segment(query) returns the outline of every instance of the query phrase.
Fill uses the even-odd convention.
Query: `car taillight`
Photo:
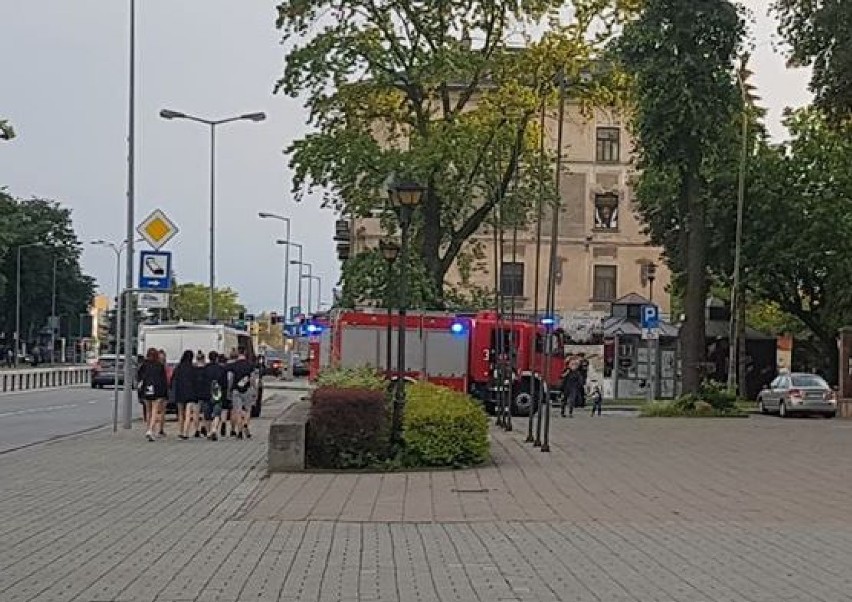
[[[835,391],[831,390],[825,392],[824,397],[825,400],[832,403],[836,403],[837,397],[837,395]]]

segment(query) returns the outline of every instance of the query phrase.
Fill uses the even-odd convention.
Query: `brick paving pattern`
[[[852,422],[754,417],[747,420],[659,420],[583,415],[569,421],[555,417],[551,455],[523,444],[525,422],[513,434],[493,430],[493,462],[476,470],[378,474],[319,473],[265,477],[265,420],[255,422],[257,436],[250,441],[178,441],[174,436],[155,444],[145,442],[138,427],[134,433],[101,432],[0,455],[0,602],[161,602],[326,601],[354,602],[513,601],[840,601],[852,599],[852,530],[848,521],[852,487]]]

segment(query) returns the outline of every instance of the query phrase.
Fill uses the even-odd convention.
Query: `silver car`
[[[786,417],[796,414],[819,414],[829,418],[835,417],[837,408],[835,391],[818,375],[806,373],[790,373],[777,376],[769,386],[764,388],[758,395],[758,407],[761,413],[777,412],[781,417]]]

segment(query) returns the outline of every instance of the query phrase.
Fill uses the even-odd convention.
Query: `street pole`
[[[224,124],[242,120],[258,122],[266,119],[266,114],[261,112],[241,115],[224,119],[214,120],[205,119],[180,112],[167,109],[162,109],[159,116],[166,120],[177,119],[183,119],[197,122],[206,125],[210,128],[210,197],[209,252],[209,288],[208,311],[208,322],[212,324],[215,320],[215,194],[216,142],[216,127]],[[132,234],[128,233],[128,238]]]
[[[121,343],[120,330],[123,302],[123,295],[121,289],[121,249],[113,246],[113,250],[116,256],[116,304],[117,308],[116,317],[116,338],[115,349],[116,367],[114,371],[114,396],[113,419],[113,432],[117,432],[119,399],[118,376],[118,359],[120,355]],[[129,362],[128,354],[128,349],[125,349],[124,358],[125,363]],[[125,388],[128,387],[125,380]]]
[[[311,280],[316,280],[318,285],[317,305],[317,313],[321,312],[322,308],[322,280],[321,276],[311,276]]]
[[[16,367],[18,364],[18,357],[21,351],[20,344],[20,332],[21,310],[21,253],[22,247],[18,245],[17,252],[16,292],[16,314],[15,339],[15,345],[14,363]]]
[[[540,275],[541,259],[541,242],[542,236],[545,182],[543,164],[539,172],[539,194],[536,205],[536,212],[537,216],[536,230],[534,293],[533,314],[535,323],[531,336],[531,352],[534,358],[537,352],[537,344],[539,316]],[[538,378],[533,378],[533,397],[535,406],[535,437],[534,433],[534,419],[533,412],[530,413],[528,424],[528,432],[526,442],[534,443],[534,446],[541,446],[542,407],[541,400],[543,399],[545,403],[549,403],[549,391],[545,382],[540,384],[544,385],[537,389]],[[540,161],[544,162],[545,152],[545,132],[546,110],[545,97],[543,93],[540,110],[540,135],[539,139]],[[534,374],[537,368],[533,365]],[[541,374],[543,378],[543,369]]]
[[[284,285],[283,311],[284,323],[287,324],[290,322],[289,309],[289,284],[290,276],[289,272],[290,266],[290,245],[291,235],[290,220],[286,219],[286,239],[288,243],[285,247],[285,262]]]
[[[398,326],[397,371],[397,379],[392,410],[392,430],[393,442],[397,444],[400,440],[402,425],[402,412],[405,401],[405,383],[406,361],[405,356],[408,296],[408,261],[409,231],[412,209],[408,206],[403,205],[400,209],[401,240],[400,249],[400,256],[401,260],[400,271],[398,310],[399,322]]]
[[[127,251],[126,264],[126,289],[131,290],[133,286],[133,276],[135,209],[135,47],[136,43],[135,10],[135,0],[130,0],[129,89],[128,132],[128,152],[126,230]],[[132,425],[133,402],[132,389],[129,385],[132,380],[130,362],[124,361],[124,405],[123,428],[130,429]],[[124,331],[125,348],[132,348],[133,334],[133,322],[132,301],[129,297],[125,312]]]
[[[57,290],[56,286],[57,268],[57,259],[55,256],[53,259],[52,286],[51,315],[51,334],[50,338],[51,344],[51,349],[50,358],[51,364],[55,364],[55,359],[56,311],[56,298]]]
[[[215,320],[215,213],[215,178],[216,140],[215,133],[217,123],[210,123],[210,203],[209,238],[209,289],[208,312],[208,323],[213,324]]]
[[[559,216],[561,204],[561,173],[563,154],[563,147],[565,98],[564,73],[560,73],[558,82],[559,90],[559,99],[557,133],[557,148],[555,168],[555,186],[556,202],[553,207],[553,211],[548,272],[546,308],[547,317],[551,324],[547,329],[547,340],[545,350],[545,382],[549,383],[553,353],[553,336],[552,327],[555,310],[555,282],[559,228]],[[543,436],[541,452],[550,452],[549,438],[551,411],[551,404],[548,398],[543,419]]]

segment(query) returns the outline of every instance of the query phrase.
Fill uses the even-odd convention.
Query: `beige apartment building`
[[[625,123],[614,110],[598,110],[592,118],[583,117],[578,106],[569,104],[565,111],[563,161],[561,179],[556,304],[557,311],[563,315],[579,312],[608,313],[612,301],[631,293],[653,298],[665,315],[670,313],[669,283],[670,273],[662,259],[660,248],[650,246],[642,224],[635,214],[630,181],[636,174],[632,161],[633,143]],[[504,294],[515,299],[518,310],[532,310],[535,281],[535,226],[527,232],[519,232],[515,262],[512,261],[511,232],[505,231],[501,287]],[[495,286],[493,234],[485,227],[476,237],[485,250],[483,268],[475,272],[469,282],[491,289]],[[355,253],[376,246],[382,235],[378,218],[357,219],[353,224],[352,249]],[[543,227],[544,237],[539,288],[540,305],[544,304],[552,209],[547,209]],[[555,154],[558,128],[555,115],[551,114],[546,124],[546,143]],[[652,291],[647,277],[647,266],[652,263],[657,267]],[[446,282],[458,285],[460,280],[458,270],[451,269]]]

